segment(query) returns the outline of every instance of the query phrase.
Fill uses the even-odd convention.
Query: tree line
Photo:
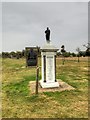
[[[60,52],[57,52],[57,56],[71,57],[77,57],[80,56],[78,57],[84,56],[82,57],[89,56],[90,56],[90,50],[88,49],[85,51],[81,51],[78,49],[77,48],[77,53],[64,51],[63,52],[62,48]],[[21,50],[23,51],[18,51],[6,52],[2,52],[0,55],[0,57],[5,58],[17,58],[17,59],[21,58],[26,57],[26,50]],[[41,56],[41,52],[39,50],[38,55],[39,56]]]
[[[18,51],[14,52],[16,51],[8,52],[2,52],[1,56],[3,57],[1,58],[15,58],[19,59],[20,58],[25,57],[25,50],[21,50],[23,51]]]

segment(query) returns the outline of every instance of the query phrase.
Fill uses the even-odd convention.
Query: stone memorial
[[[45,30],[46,36],[46,43],[41,49],[41,55],[42,69],[42,80],[40,80],[40,84],[42,88],[48,88],[59,87],[59,84],[56,79],[56,52],[59,50],[54,46],[53,46],[50,40],[50,31],[48,27],[46,31]]]
[[[37,50],[37,47],[28,47],[24,48],[26,49],[26,67],[31,66],[37,66],[37,54],[34,49],[36,48]]]

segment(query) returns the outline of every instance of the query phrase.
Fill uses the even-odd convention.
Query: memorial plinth
[[[59,84],[56,79],[56,52],[59,50],[49,42],[48,42],[41,48],[41,52],[42,66],[42,80],[40,80],[40,84],[42,88],[48,88],[59,87]]]

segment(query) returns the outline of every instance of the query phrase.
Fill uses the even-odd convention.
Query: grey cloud
[[[60,47],[61,44],[66,44],[67,46],[68,51],[73,51],[76,47],[80,45],[84,42],[87,43],[87,39],[88,17],[88,3],[73,3],[61,2],[63,3],[58,2],[52,3],[54,2],[48,2],[50,3],[44,2],[32,3],[28,2],[22,3],[24,2],[18,3],[20,2],[14,3],[9,3],[11,2],[7,3],[3,3],[3,17],[2,15],[3,21],[3,37],[4,35],[3,44],[3,48],[4,50],[8,50],[8,48],[12,50],[12,49],[8,43],[8,41],[15,41],[14,36],[15,34],[16,38],[16,47],[20,47],[20,44],[24,44],[22,46],[28,44],[30,41],[30,45],[39,45],[39,46],[43,45],[43,42],[45,42],[45,37],[44,32],[47,26],[49,26],[51,30],[51,39],[54,44],[59,47]],[[9,33],[8,37],[9,38],[5,37],[6,32],[8,35]],[[25,36],[27,36],[26,39],[28,40],[25,40]],[[10,35],[11,34],[13,35],[11,38]],[[19,36],[21,35],[22,37]]]

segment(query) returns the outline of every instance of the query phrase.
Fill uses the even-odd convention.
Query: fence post
[[[39,67],[37,67],[36,71],[37,69],[36,73],[37,71],[36,78],[36,94],[38,94],[38,85],[39,73]]]

